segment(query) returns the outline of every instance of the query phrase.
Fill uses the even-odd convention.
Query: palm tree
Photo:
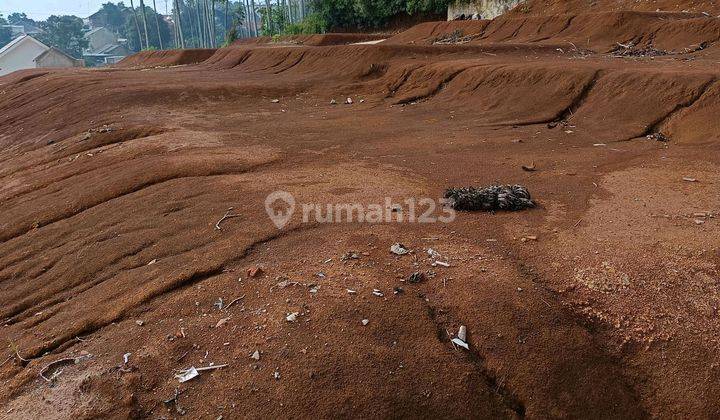
[[[140,0],[140,4],[142,15],[143,24],[144,28],[146,44],[146,49],[150,49],[149,42],[149,37],[147,25],[147,20],[145,7],[144,2],[143,0]]]
[[[210,16],[211,30],[212,48],[216,47],[217,43],[216,31],[215,18],[216,13],[215,6],[215,0],[211,0],[211,12]]]
[[[158,38],[159,42],[159,46],[162,51],[163,48],[163,44],[161,36],[159,19],[158,16],[156,4],[156,0],[153,0],[153,9],[154,7],[156,25]]]
[[[173,12],[175,16],[175,24],[177,35],[178,33],[179,44],[176,43],[180,48],[185,49],[185,45],[183,29],[181,19],[181,13],[182,11],[180,7],[180,0],[173,0]]]
[[[272,10],[270,2],[270,0],[264,0],[266,1],[266,5],[267,25],[267,30],[269,34],[273,34],[272,15]]]
[[[133,0],[130,0],[131,6],[133,12],[134,20],[139,40],[139,49],[142,50],[143,48],[142,44],[143,44],[142,34],[141,33],[138,19],[135,7],[134,8]]]
[[[245,12],[248,31],[248,37],[253,37],[254,32],[254,28],[253,23],[251,20],[252,15],[251,12],[249,0],[245,0]]]
[[[255,37],[259,36],[258,26],[256,16],[256,9],[255,0],[250,0],[251,10],[250,9],[250,14],[252,19],[252,23],[254,34]]]
[[[228,23],[228,18],[229,0],[224,0],[224,7],[225,5],[224,12],[224,36],[227,40],[228,30],[229,32]]]
[[[198,39],[198,47],[204,46],[205,42],[204,41],[204,33],[202,29],[200,13],[200,0],[195,0],[196,10],[197,23]]]

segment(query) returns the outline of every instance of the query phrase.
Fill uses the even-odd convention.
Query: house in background
[[[26,24],[14,25],[6,24],[8,25],[2,25],[2,27],[10,29],[11,33],[11,38],[15,38],[22,35],[35,35],[43,32],[39,28],[35,26],[30,24]]]
[[[118,41],[118,37],[115,33],[108,29],[104,27],[100,27],[91,30],[85,33],[84,36],[88,41],[88,51],[97,51],[111,44],[116,44]]]
[[[118,62],[130,54],[127,44],[127,40],[121,39],[112,31],[104,27],[100,27],[91,30],[85,33],[85,38],[88,42],[88,48],[84,51],[83,56],[89,65],[100,66],[111,64]]]
[[[80,67],[84,66],[83,60],[78,60],[55,48],[51,48],[29,35],[23,35],[16,38],[4,47],[0,49],[0,76],[8,74],[17,70],[37,68],[58,67]]]

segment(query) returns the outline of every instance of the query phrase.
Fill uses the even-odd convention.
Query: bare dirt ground
[[[488,22],[423,24],[377,45],[241,45],[216,51],[147,53],[108,70],[32,70],[0,78],[0,352],[0,418],[258,418],[269,417],[662,417],[717,418],[720,414],[720,286],[719,273],[720,153],[720,19],[678,9],[678,13],[606,12],[568,16],[510,17]],[[271,191],[288,190],[299,203],[381,203],[415,197],[439,198],[447,187],[515,182],[527,186],[539,204],[534,210],[510,213],[461,213],[453,223],[302,223],[298,214],[280,231],[266,215],[264,200]],[[181,385],[174,376],[178,369],[224,365]],[[460,324],[467,326],[470,351],[451,345]],[[450,267],[431,265],[429,247],[444,255]],[[389,252],[397,241],[414,251],[401,257]],[[416,270],[426,275],[420,284],[406,281]],[[215,225],[232,206],[234,217]]]

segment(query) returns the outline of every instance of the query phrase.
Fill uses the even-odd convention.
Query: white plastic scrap
[[[290,313],[286,316],[286,320],[289,322],[294,322],[297,320],[297,316],[300,314],[296,312],[292,312],[294,313]]]
[[[199,376],[199,373],[195,367],[192,367],[175,375],[175,378],[178,379],[179,383],[184,383],[193,379]]]
[[[466,349],[467,350],[469,350],[469,345],[464,341],[458,338],[454,338],[450,341],[455,344]]]
[[[177,371],[179,372],[175,374],[175,378],[181,383],[189,381],[199,376],[199,371],[207,371],[220,369],[224,368],[228,366],[227,364],[217,365],[211,365],[212,366],[197,368],[193,366],[185,370]]]
[[[449,267],[450,265],[449,263],[445,261],[441,261],[441,259],[444,259],[440,253],[435,250],[431,248],[430,247],[427,251],[427,252],[431,260],[433,260],[431,265],[434,267],[438,265],[442,266],[443,267]]]
[[[436,259],[442,257],[440,256],[442,255],[430,247],[427,251],[427,252],[430,257],[431,258]]]
[[[397,243],[392,245],[390,249],[392,253],[396,254],[397,255],[405,255],[409,253],[410,251],[403,245],[399,243]]]
[[[466,326],[462,325],[461,325],[458,332],[457,337],[458,338],[464,342],[468,341],[467,340],[467,330]]]

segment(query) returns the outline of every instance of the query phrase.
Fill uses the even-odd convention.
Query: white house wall
[[[6,54],[0,57],[0,76],[2,76],[13,72],[17,70],[36,68],[36,64],[33,60],[48,48],[38,44],[38,43],[27,40],[22,42]]]

